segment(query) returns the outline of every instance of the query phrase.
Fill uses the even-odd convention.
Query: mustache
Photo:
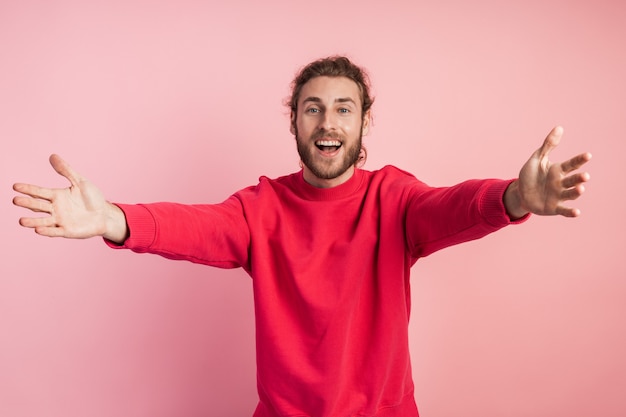
[[[336,132],[332,131],[327,131],[323,129],[316,131],[311,137],[311,140],[317,140],[326,138],[339,140],[343,142],[344,141],[344,137],[340,134]]]

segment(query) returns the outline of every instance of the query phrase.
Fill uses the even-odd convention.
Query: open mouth
[[[339,149],[342,145],[341,141],[335,140],[319,140],[315,142],[316,147],[322,151],[327,152],[333,152]]]

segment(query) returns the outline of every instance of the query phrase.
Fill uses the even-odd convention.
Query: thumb
[[[547,158],[549,154],[553,149],[557,147],[560,141],[563,134],[563,129],[560,125],[553,128],[545,139],[542,145],[538,150],[538,156],[542,159]]]
[[[58,155],[52,154],[49,159],[50,164],[57,173],[64,177],[68,179],[72,186],[76,186],[82,178],[77,172],[73,170],[69,164]]]

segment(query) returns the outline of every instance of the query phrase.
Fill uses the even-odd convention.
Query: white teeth
[[[337,147],[341,146],[341,142],[337,141],[329,140],[321,140],[316,142],[316,145],[321,146],[326,146],[330,147],[334,146]]]

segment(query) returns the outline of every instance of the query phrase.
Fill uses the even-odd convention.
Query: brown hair
[[[362,111],[363,116],[371,107],[374,101],[370,94],[370,81],[367,72],[362,68],[351,62],[347,57],[341,56],[332,56],[314,61],[301,69],[292,82],[292,95],[287,100],[287,105],[294,115],[297,110],[297,105],[302,87],[310,80],[319,76],[342,77],[347,77],[357,84],[361,93]],[[296,119],[292,117],[292,124]]]

